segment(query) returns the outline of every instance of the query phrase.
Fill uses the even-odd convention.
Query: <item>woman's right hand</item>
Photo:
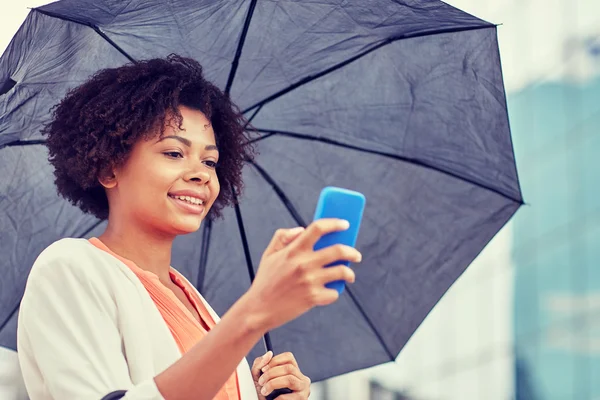
[[[271,330],[299,316],[315,306],[323,306],[335,302],[339,296],[337,290],[325,287],[326,283],[338,280],[343,280],[349,283],[354,283],[355,275],[351,269],[343,265],[322,268],[326,265],[339,260],[345,260],[356,263],[361,261],[362,256],[356,249],[343,245],[334,245],[317,251],[313,250],[315,244],[325,234],[348,229],[348,222],[340,219],[321,219],[314,222],[306,228],[281,229],[276,231],[270,243],[263,254],[255,280],[247,294],[264,318],[265,330]]]

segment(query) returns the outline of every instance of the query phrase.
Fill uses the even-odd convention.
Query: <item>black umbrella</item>
[[[0,273],[0,345],[14,349],[18,306],[30,267],[41,250],[58,238],[99,236],[105,225],[57,197],[39,126],[50,118],[48,110],[67,92],[99,69],[174,53],[198,59],[204,66],[208,78],[228,92],[262,135],[256,139],[260,156],[243,170],[246,188],[238,208],[227,210],[223,219],[204,224],[198,233],[176,239],[173,262],[197,287],[221,315],[251,285],[245,266],[253,270],[275,229],[310,223],[320,190],[329,184],[364,192],[368,201],[357,246],[365,256],[355,282],[334,305],[314,310],[271,333],[270,340],[275,352],[293,351],[305,373],[315,381],[393,360],[437,301],[522,204],[508,122],[495,26],[436,0],[308,1],[64,0],[32,10],[0,60]],[[249,356],[254,357],[265,351],[258,345]]]

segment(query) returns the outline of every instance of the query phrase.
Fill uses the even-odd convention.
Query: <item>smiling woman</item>
[[[361,257],[355,249],[339,245],[314,252],[314,245],[322,235],[349,227],[343,220],[321,219],[307,228],[279,229],[263,254],[253,285],[220,320],[198,291],[170,264],[174,237],[197,231],[205,218],[217,218],[233,200],[231,189],[242,192],[242,165],[255,154],[244,132],[247,122],[225,94],[204,79],[201,66],[196,61],[174,55],[164,59],[154,59],[98,72],[89,81],[69,92],[53,111],[52,120],[44,129],[58,193],[85,211],[109,222],[101,236],[89,240],[66,238],[53,243],[40,254],[30,271],[18,318],[18,357],[30,400],[125,398],[150,400],[177,399],[260,400],[276,389],[289,388],[294,399],[308,399],[311,379],[303,375],[293,355],[267,353],[250,367],[244,357],[265,333],[301,315],[313,307],[333,303],[340,294],[324,285],[335,280],[354,281],[354,273],[346,266],[322,268],[336,260],[358,261]]]
[[[85,84],[71,91],[54,110],[53,120],[46,126],[43,132],[47,136],[51,162],[55,168],[56,183],[59,193],[84,210],[104,219],[108,217],[108,198],[97,177],[101,175],[111,177],[112,169],[121,167],[141,137],[147,142],[158,141],[165,145],[164,151],[170,149],[180,153],[179,157],[183,157],[185,149],[190,150],[194,141],[209,140],[208,145],[221,147],[219,163],[215,170],[223,187],[232,187],[238,191],[242,190],[241,170],[245,160],[253,158],[253,149],[244,134],[245,120],[241,113],[219,89],[204,79],[201,66],[195,61],[172,55],[169,59],[156,59],[118,68],[99,71]],[[227,190],[218,194],[210,211],[211,216],[219,216],[223,207],[232,204],[232,193]],[[166,135],[178,135],[184,148],[174,146],[173,140],[164,141]],[[205,160],[209,164],[216,161],[212,153],[213,160]],[[197,135],[208,135],[213,137],[197,137]]]
[[[128,226],[142,225],[146,228],[169,235],[187,234],[197,230],[201,222],[219,199],[220,187],[217,169],[220,155],[216,145],[215,133],[204,112],[180,105],[178,111],[182,118],[179,126],[167,122],[163,134],[150,139],[140,140],[133,145],[125,163],[106,169],[98,182],[104,187],[110,207],[108,237],[113,231],[113,227],[118,226],[118,230],[123,230],[119,221],[127,221]]]

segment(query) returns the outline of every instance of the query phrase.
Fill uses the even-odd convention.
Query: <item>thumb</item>
[[[277,230],[263,254],[263,256],[267,256],[281,250],[285,247],[295,239],[303,232],[305,228],[301,227],[297,227],[289,229],[281,229]]]

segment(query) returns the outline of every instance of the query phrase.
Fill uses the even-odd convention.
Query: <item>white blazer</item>
[[[98,399],[115,390],[128,390],[124,399],[139,400],[164,400],[153,379],[182,356],[168,327],[144,286],[134,273],[122,262],[83,239],[61,239],[44,250],[34,263],[27,282],[18,317],[17,350],[24,381],[30,400]],[[237,368],[242,400],[258,400],[247,360],[243,359]],[[219,320],[213,309],[200,297],[215,320]]]

